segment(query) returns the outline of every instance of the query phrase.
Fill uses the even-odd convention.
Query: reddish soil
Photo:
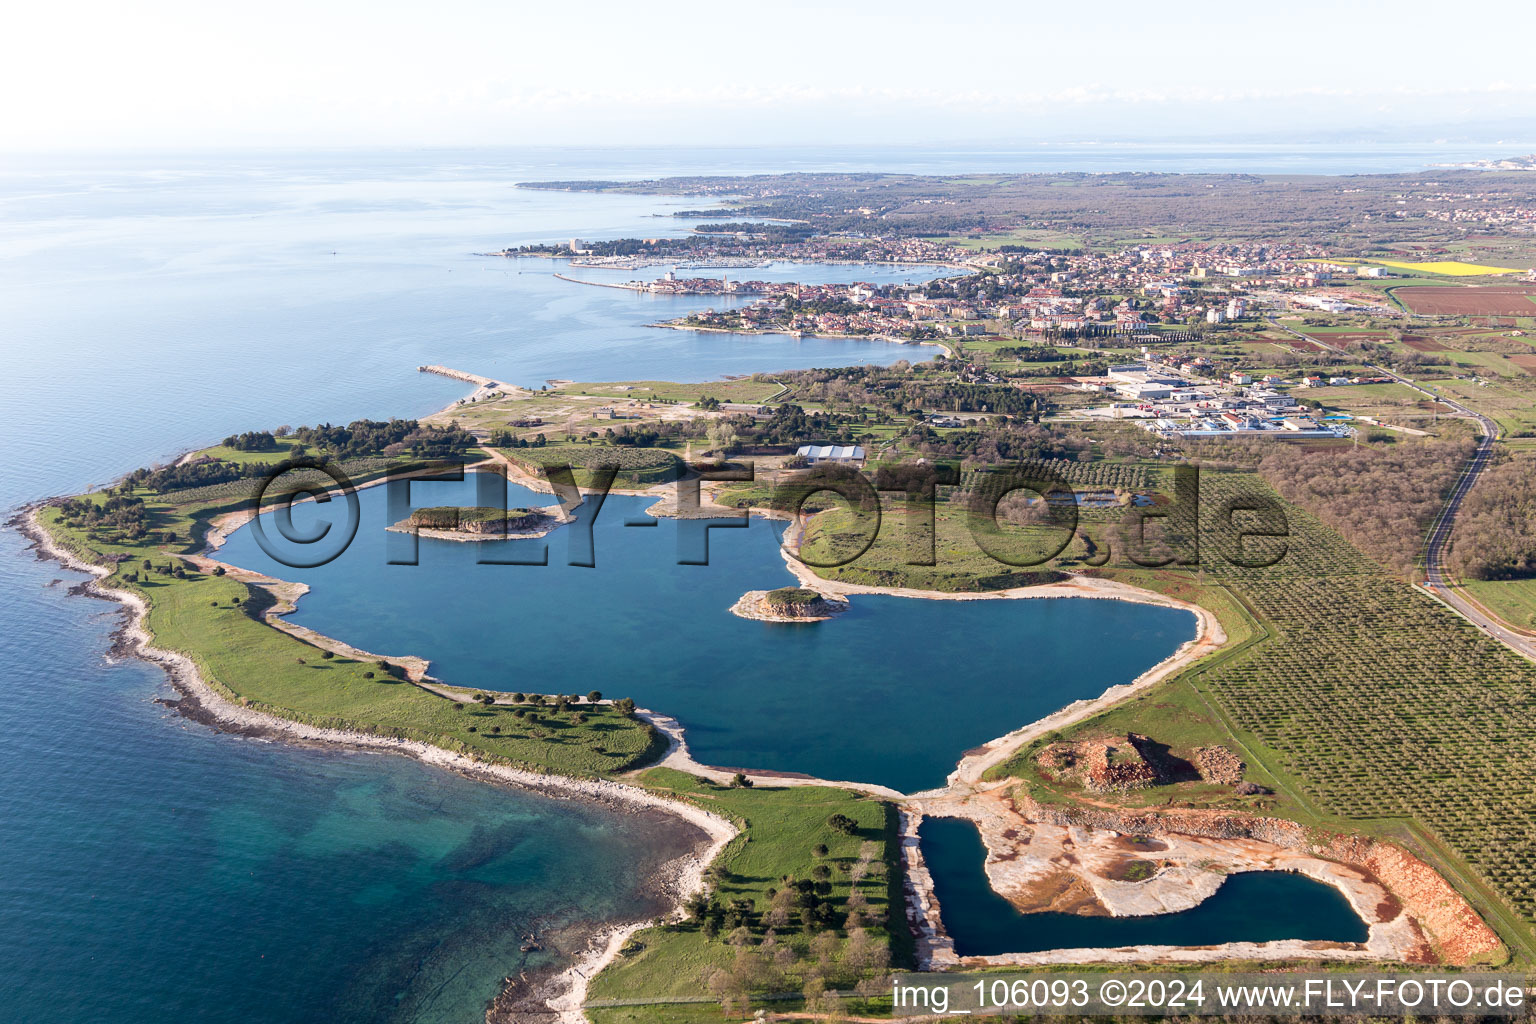
[[[1510,362],[1522,369],[1532,373],[1536,373],[1536,353],[1522,354],[1511,355],[1507,357]]]
[[[1360,332],[1343,332],[1323,334],[1316,336],[1321,340],[1331,342],[1335,341],[1342,342],[1375,341],[1384,343],[1392,340],[1391,336],[1380,331],[1362,331]]]
[[[1459,287],[1453,286],[1409,286],[1394,289],[1393,294],[1414,312],[1426,314],[1536,316],[1536,287],[1526,286]]]
[[[1447,350],[1444,346],[1437,343],[1432,339],[1421,336],[1405,336],[1403,341],[1406,346],[1421,352],[1442,352]]]

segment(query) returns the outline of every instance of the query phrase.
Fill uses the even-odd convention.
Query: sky
[[[1536,62],[1526,58],[1529,10],[1515,4],[1413,0],[1204,5],[1133,2],[973,4],[934,3],[644,3],[460,0],[265,0],[261,3],[74,0],[16,0],[0,39],[0,148],[19,150],[298,145],[873,144],[1114,138],[1140,139],[1372,133],[1419,141],[1459,134],[1488,142],[1536,130]]]

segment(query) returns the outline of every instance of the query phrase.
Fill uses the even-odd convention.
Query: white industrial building
[[[865,458],[865,449],[861,446],[842,446],[828,445],[824,446],[806,445],[797,449],[797,456],[804,458],[812,465],[822,462],[831,462],[843,464],[861,464]]]

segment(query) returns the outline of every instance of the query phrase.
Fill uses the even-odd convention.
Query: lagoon
[[[387,532],[385,487],[360,490],[361,525],[351,546],[328,566],[295,570],[268,557],[248,527],[234,533],[220,555],[232,564],[311,585],[293,620],[378,654],[417,654],[432,660],[431,674],[451,684],[507,691],[583,693],[595,688],[679,719],[695,759],[715,766],[801,773],[832,780],[874,783],[909,792],[940,786],[963,752],[1116,684],[1127,683],[1194,637],[1195,617],[1183,610],[1111,600],[1063,599],[936,601],[890,596],[854,596],[850,611],[826,623],[775,624],[738,618],[727,610],[745,592],[793,584],[778,543],[783,523],[754,517],[746,528],[710,528],[707,566],[678,564],[681,553],[701,555],[704,524],[646,517],[652,498],[614,495],[578,508],[577,523],[550,536],[548,566],[478,564],[483,557],[530,559],[545,542],[467,542],[421,539],[417,565],[389,565],[405,538]],[[476,504],[472,481],[413,483],[410,497],[416,506]],[[571,542],[591,523],[593,568],[570,565]],[[303,532],[340,507],[296,506],[294,522]],[[509,485],[511,506],[550,505],[552,496]]]

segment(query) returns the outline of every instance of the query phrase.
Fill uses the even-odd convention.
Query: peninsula
[[[1049,211],[1037,180],[953,181],[789,175],[752,188],[730,208],[738,227],[782,219],[814,226],[546,247],[549,259],[854,259],[949,263],[962,273],[909,286],[763,284],[741,308],[689,315],[680,326],[725,330],[856,330],[947,345],[929,362],[784,372],[710,382],[557,382],[537,390],[433,365],[476,389],[430,417],[243,433],[172,463],[133,471],[110,487],[29,507],[21,519],[44,553],[96,576],[89,589],[130,609],[124,646],[167,667],[187,715],[233,731],[400,753],[479,777],[676,816],[697,832],[695,850],[658,879],[676,912],[594,935],[588,955],[560,976],[510,984],[490,1012],[503,1020],[536,1006],[599,1022],[692,1020],[704,995],[741,1014],[768,1005],[817,1013],[882,1013],[885,972],[1090,963],[1528,966],[1536,960],[1536,897],[1524,842],[1536,749],[1523,722],[1536,674],[1528,658],[1532,543],[1510,512],[1531,500],[1529,455],[1505,442],[1536,430],[1536,318],[1519,175],[1471,176],[1451,195],[1426,178],[1366,179],[1347,203],[1304,180],[1151,182],[1112,196],[1110,180],[1053,181]],[[548,507],[420,507],[388,529],[443,540],[555,539],[600,492],[648,495],[651,517],[789,519],[784,560],[799,585],[751,591],[717,612],[815,628],[759,630],[828,642],[869,615],[860,601],[1122,600],[1188,611],[1196,632],[1170,659],[1035,721],[1019,721],[1000,694],[995,739],[955,756],[945,784],[923,792],[694,760],[676,707],[642,708],[626,694],[505,692],[434,677],[421,652],[370,652],[289,621],[306,588],[220,559],[223,540],[254,518],[253,494],[268,477],[284,482],[276,495],[323,491],[336,473],[362,488],[418,471],[424,459],[491,474],[553,498]],[[1214,898],[1230,874],[1298,872],[1343,898],[1365,936],[968,952],[967,922],[932,870],[928,819],[974,824],[989,889],[1022,914],[1061,912],[1113,919],[1185,914]],[[1338,216],[1327,226],[1262,237],[1240,226],[1253,201]],[[1391,240],[1350,218],[1399,203],[1409,208]],[[719,182],[692,180],[634,186],[713,196]],[[1464,240],[1451,228],[1474,214],[1486,235]]]

